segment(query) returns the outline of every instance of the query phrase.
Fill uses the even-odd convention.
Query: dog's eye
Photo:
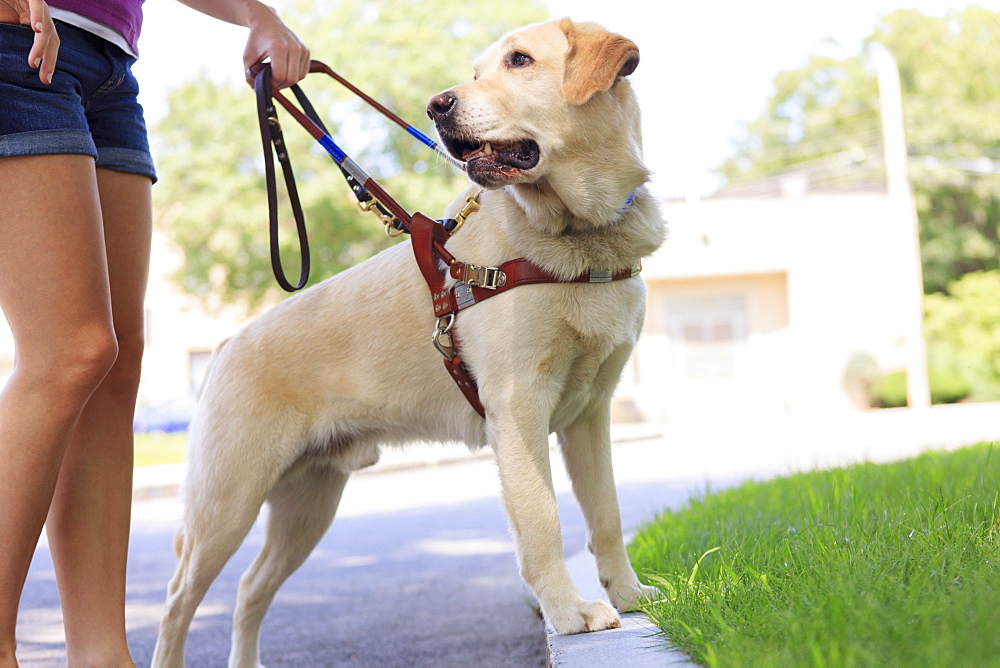
[[[510,67],[520,68],[528,66],[534,63],[534,60],[528,55],[519,51],[514,51],[508,56],[507,63]]]

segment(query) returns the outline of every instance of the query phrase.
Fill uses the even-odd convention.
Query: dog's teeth
[[[486,142],[484,146],[484,151],[485,155],[492,155],[493,153],[493,148],[491,144],[492,143]]]

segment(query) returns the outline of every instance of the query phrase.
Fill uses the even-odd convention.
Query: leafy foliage
[[[1000,14],[980,7],[973,7],[942,17],[931,17],[914,10],[900,10],[884,17],[866,44],[880,44],[892,52],[899,63],[910,167],[919,217],[926,293],[946,291],[948,284],[967,272],[1000,268],[1000,125],[995,120],[1000,110]],[[883,184],[884,180],[877,79],[869,58],[860,54],[846,58],[814,57],[801,69],[780,73],[774,81],[775,91],[763,116],[747,126],[734,155],[719,170],[728,179],[724,191],[737,195],[766,180],[777,182],[790,173],[806,174],[814,188]]]
[[[939,404],[956,403],[968,398],[971,392],[971,388],[962,375],[955,371],[945,370],[932,366],[929,370],[929,382],[932,404]],[[907,375],[905,371],[896,371],[881,377],[874,388],[872,406],[881,408],[904,407],[908,402]]]
[[[928,343],[928,354],[946,369],[963,377],[970,387],[972,398],[978,400],[1000,400],[1000,271],[970,273],[950,285],[950,295],[940,294],[928,295],[925,299],[925,330]]]
[[[157,147],[160,182],[155,189],[156,222],[183,252],[185,260],[175,277],[183,290],[200,298],[209,309],[240,303],[250,311],[282,297],[272,277],[269,260],[266,201],[260,141],[252,92],[248,87],[194,80],[170,92],[168,114],[150,133]],[[439,3],[428,0],[320,0],[300,3],[282,10],[283,17],[310,47],[314,58],[322,60],[381,103],[425,132],[431,131],[424,112],[428,98],[442,90],[471,78],[473,55],[512,27],[547,18],[539,0],[513,0],[503,3]],[[409,211],[422,211],[435,218],[464,185],[465,177],[326,76],[313,75],[302,85],[337,142]],[[279,111],[308,225],[313,258],[312,284],[364,259],[390,244],[376,218],[360,213],[335,164],[289,116]],[[281,241],[283,263],[290,278],[298,275],[297,246],[289,208],[283,204]]]

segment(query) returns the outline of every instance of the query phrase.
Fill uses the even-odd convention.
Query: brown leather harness
[[[265,64],[254,69],[258,114],[265,159],[265,177],[268,196],[272,268],[279,286],[290,292],[306,287],[309,271],[309,254],[307,232],[291,166],[273,101],[277,100],[331,155],[340,168],[363,210],[375,213],[383,223],[389,236],[410,233],[415,261],[430,291],[436,324],[432,342],[443,356],[446,369],[474,410],[485,417],[476,382],[462,357],[454,326],[457,312],[518,286],[545,283],[603,283],[636,277],[642,268],[637,264],[619,271],[594,270],[571,279],[561,279],[524,258],[510,260],[496,267],[483,267],[458,260],[446,249],[446,242],[479,207],[479,194],[468,198],[465,206],[454,219],[434,220],[419,212],[411,215],[393,199],[362,169],[333,142],[306,96],[297,85],[291,88],[302,109],[298,108],[270,83],[270,66]],[[301,257],[300,278],[295,286],[288,281],[281,266],[278,237],[277,190],[272,149],[281,165],[296,225]],[[313,60],[309,71],[328,74],[452,163],[462,166],[431,140],[341,77],[323,63]],[[449,276],[457,281],[452,288],[445,287]]]

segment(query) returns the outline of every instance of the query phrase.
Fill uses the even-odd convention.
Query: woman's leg
[[[37,540],[50,507],[64,455],[83,408],[118,356],[112,320],[104,236],[94,160],[81,154],[0,158],[0,272],[0,305],[13,333],[15,344],[15,367],[0,397],[0,531],[4,545],[0,552],[0,666],[14,665],[15,626],[18,603]],[[82,511],[103,514],[104,503]]]
[[[144,341],[144,299],[148,275],[151,229],[151,180],[145,176],[97,168],[97,175],[104,223],[114,324],[119,351],[116,363],[88,401],[66,451],[46,527],[60,590],[70,665],[129,665],[124,623],[125,580],[132,492],[133,436],[132,426]]]

